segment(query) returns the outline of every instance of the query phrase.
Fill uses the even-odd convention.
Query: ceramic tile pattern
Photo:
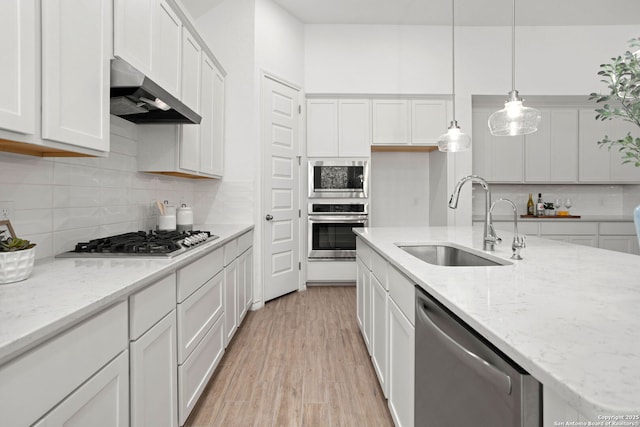
[[[167,200],[176,207],[182,202],[194,207],[194,221],[216,223],[253,223],[254,183],[207,180],[196,184],[193,180],[137,172],[136,162],[137,146],[135,125],[112,116],[111,125],[111,152],[107,158],[61,158],[47,159],[0,152],[0,201],[13,201],[12,225],[20,235],[37,243],[36,258],[41,259],[72,249],[76,242],[97,237],[140,229],[145,230],[155,227],[157,212],[154,200]]]

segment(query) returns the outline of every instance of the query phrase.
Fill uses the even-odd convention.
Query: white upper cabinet
[[[182,30],[182,61],[181,78],[182,82],[181,86],[182,102],[198,114],[200,110],[200,98],[199,93],[201,77],[201,60],[202,48],[196,39],[186,27]]]
[[[448,127],[447,118],[447,106],[445,101],[441,100],[411,100],[411,139],[413,145],[437,145],[438,137],[446,132]]]
[[[153,27],[151,79],[177,98],[181,100],[180,93],[181,78],[180,80],[181,62],[182,32],[182,24],[179,18],[173,10],[166,0],[159,0],[154,10]]]
[[[0,66],[0,128],[11,131],[29,134],[35,134],[35,107],[36,103],[35,94],[35,70],[36,48],[35,44],[36,28],[36,21],[35,0],[3,0],[0,4],[0,16],[3,17],[0,27],[0,56],[3,60]]]
[[[576,108],[559,108],[557,109],[541,109],[542,119],[538,131],[525,136],[525,151],[524,155],[525,165],[525,182],[578,182],[578,158],[576,154],[578,147],[578,115]]]
[[[47,0],[42,3],[42,138],[75,145],[80,147],[103,151],[109,151],[109,102],[112,10],[110,0],[88,2],[81,0]]]
[[[338,101],[335,99],[309,99],[307,102],[307,157],[334,157],[338,156]]]
[[[410,100],[388,100],[373,100],[372,104],[373,116],[372,120],[373,124],[373,137],[372,144],[377,145],[408,145],[410,142],[410,116],[409,112]]]
[[[182,43],[181,21],[166,0],[114,0],[115,23],[114,34],[114,55],[125,60],[176,97],[180,98],[180,55]]]
[[[524,153],[524,136],[492,136],[487,125],[488,118],[492,111],[483,109],[473,111],[473,173],[484,177],[487,181],[500,182],[522,182],[524,177],[523,157]]]
[[[200,171],[207,175],[215,177],[221,177],[223,173],[224,115],[225,94],[224,81],[224,76],[221,71],[217,68],[213,60],[203,54],[202,69],[201,106],[202,121],[200,125]]]
[[[371,112],[370,101],[365,99],[342,99],[338,101],[338,156],[343,157],[368,157],[370,154],[371,136]]]
[[[607,183],[611,182],[628,183],[640,183],[640,168],[636,168],[633,164],[622,164],[622,156],[614,146],[610,151],[605,147],[601,147],[596,143],[607,135],[612,139],[623,138],[628,132],[637,137],[638,133],[636,128],[625,122],[618,120],[605,121],[595,120],[596,112],[592,109],[579,109],[579,176],[580,182]]]
[[[371,136],[370,101],[366,99],[308,99],[307,104],[307,157],[368,157],[370,153]]]

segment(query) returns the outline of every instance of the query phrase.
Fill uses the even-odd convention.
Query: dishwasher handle
[[[424,303],[422,303],[427,301],[420,295],[416,295],[418,299],[417,313],[422,323],[431,328],[441,340],[449,351],[457,355],[459,359],[478,374],[489,381],[510,396],[512,389],[512,381],[510,376],[499,369],[479,356],[465,348],[442,330],[435,323],[426,312]]]

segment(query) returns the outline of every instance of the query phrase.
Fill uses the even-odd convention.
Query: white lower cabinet
[[[182,365],[178,366],[179,402],[178,401],[179,415],[179,423],[182,427],[186,421],[188,416],[193,409],[224,353],[224,342],[223,321],[222,316],[211,328],[198,345]]]
[[[78,389],[70,395],[37,423],[33,427],[80,426],[105,427],[125,427],[129,425],[129,397],[128,393],[129,385],[128,352],[125,351],[99,371]],[[146,424],[156,426],[161,424]]]
[[[238,265],[237,260],[233,260],[224,270],[224,325],[225,347],[228,345],[236,331],[238,325],[237,321],[238,317],[237,306],[237,291],[238,283],[237,278],[238,274]]]
[[[640,249],[634,223],[632,222],[604,222],[599,224],[599,232],[598,247],[605,249],[638,255],[640,254]]]
[[[388,398],[388,386],[387,382],[388,374],[388,333],[388,294],[386,290],[373,274],[371,276],[371,309],[372,317],[371,356],[373,365],[383,392],[384,396]]]
[[[239,323],[241,323],[252,304],[252,288],[253,284],[252,277],[252,266],[253,258],[251,249],[248,249],[238,257],[238,309]]]
[[[405,426],[409,427],[414,425],[414,394],[415,368],[414,364],[415,356],[415,328],[393,300],[389,297],[389,380],[388,403],[390,411],[396,426]]]
[[[137,426],[176,427],[178,422],[177,403],[177,384],[176,313],[174,309],[159,322],[137,340],[130,343],[130,351],[131,365],[130,369],[131,381],[131,426]]]
[[[414,323],[415,297],[415,285],[401,273],[390,265],[384,258],[358,239],[356,264],[358,273],[356,285],[357,311],[356,315],[384,396],[388,399],[388,405],[395,425],[412,427],[414,423],[415,329]]]

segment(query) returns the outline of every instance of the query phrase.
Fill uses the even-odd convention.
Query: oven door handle
[[[310,221],[315,222],[347,222],[362,223],[368,220],[368,215],[325,215],[309,214],[308,217]]]

